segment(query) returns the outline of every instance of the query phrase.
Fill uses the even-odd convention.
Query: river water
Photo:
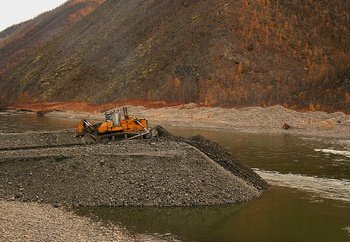
[[[307,138],[303,138],[287,135],[281,135],[229,132],[217,130],[193,129],[168,127],[174,134],[187,137],[200,134],[217,142],[232,152],[241,160],[254,169],[273,186],[260,199],[241,205],[210,207],[184,208],[88,208],[79,209],[76,213],[96,219],[117,224],[122,226],[132,233],[149,234],[162,237],[172,236],[182,241],[350,241],[350,140],[342,140]],[[0,131],[48,130],[72,127],[76,125],[75,121],[48,118],[24,113],[12,114],[0,112]]]

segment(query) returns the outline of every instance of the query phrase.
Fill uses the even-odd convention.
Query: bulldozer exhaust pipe
[[[125,119],[128,119],[129,118],[128,114],[128,110],[127,107],[123,107],[123,112]]]

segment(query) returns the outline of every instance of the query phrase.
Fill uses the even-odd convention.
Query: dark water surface
[[[125,227],[133,233],[164,234],[170,233],[180,240],[185,241],[350,241],[350,141],[346,140],[314,139],[302,138],[286,135],[239,133],[200,129],[168,128],[177,135],[188,136],[200,134],[217,142],[231,151],[240,159],[250,166],[260,170],[256,171],[274,186],[260,198],[247,204],[240,205],[213,207],[183,208],[83,208],[76,211],[78,214],[107,222],[111,222]],[[48,130],[64,128],[71,128],[76,125],[76,121],[40,117],[30,114],[18,114],[0,113],[0,131]]]
[[[35,113],[19,112],[14,113],[10,112],[0,112],[0,132],[10,132],[27,131],[54,130],[74,127],[78,121],[67,120],[63,119],[59,119],[48,118],[43,116],[39,116]]]
[[[288,173],[329,178],[346,179],[350,180],[350,140],[340,140],[309,138],[303,138],[290,135],[280,134],[279,135],[273,134],[226,132],[223,130],[211,130],[169,127],[169,131],[181,136],[188,137],[199,134],[219,143],[221,145],[236,155],[239,159],[243,161],[251,167],[257,168],[270,171],[277,171],[284,174]],[[337,155],[330,153],[326,153],[318,150],[338,151],[341,153]]]
[[[182,241],[285,241],[348,241],[349,239],[344,229],[350,224],[349,214],[350,210],[344,203],[330,200],[323,200],[319,202],[310,200],[307,194],[293,189],[277,187],[273,187],[270,191],[266,192],[263,197],[255,201],[242,205],[213,207],[191,208],[82,208],[77,213],[81,215],[108,221],[125,226],[130,232],[152,234],[172,234]]]

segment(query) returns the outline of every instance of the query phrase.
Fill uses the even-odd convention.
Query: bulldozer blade
[[[81,139],[84,144],[94,144],[96,143],[96,139],[93,135],[89,133],[85,133],[84,136],[83,135]]]
[[[127,140],[137,139],[135,138],[141,137],[150,133],[148,130],[144,132],[134,136],[131,137]]]

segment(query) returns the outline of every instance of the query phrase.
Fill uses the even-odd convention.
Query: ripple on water
[[[347,233],[350,238],[350,226],[348,227],[346,227],[341,230],[343,230]]]
[[[332,154],[337,155],[344,156],[348,158],[350,158],[350,151],[346,150],[342,150],[326,149],[315,149],[316,152],[322,152],[328,154]]]
[[[272,171],[267,171],[256,169],[254,169],[261,177],[267,181],[272,185],[285,187],[289,187],[310,192],[322,198],[338,200],[346,202],[350,202],[350,181],[345,179],[341,180],[328,178],[323,178],[306,176],[298,174],[282,174],[278,172]]]

